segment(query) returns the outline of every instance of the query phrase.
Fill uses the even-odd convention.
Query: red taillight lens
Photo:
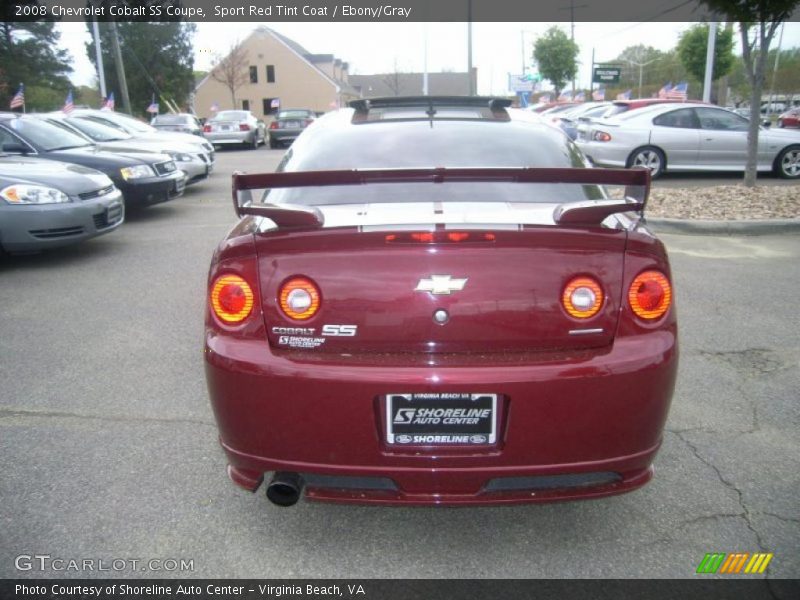
[[[321,301],[319,290],[311,280],[303,277],[296,277],[289,280],[282,285],[280,289],[278,298],[280,307],[284,314],[292,319],[299,320],[305,320],[310,318],[316,314],[319,309]]]
[[[589,277],[578,277],[571,280],[564,289],[562,296],[562,303],[567,313],[574,317],[583,319],[591,317],[598,313],[602,306],[604,297],[602,289],[599,283],[595,280]]]
[[[611,135],[605,132],[599,131],[595,131],[592,136],[595,141],[606,142],[611,141]]]
[[[496,234],[488,232],[436,231],[438,232],[417,232],[397,234],[389,234],[385,235],[385,242],[390,243],[448,243],[471,242],[494,242],[496,239]]]
[[[276,121],[272,121],[269,126],[269,129],[274,130],[279,128],[279,123]]]
[[[628,298],[631,308],[638,317],[645,320],[654,320],[663,316],[670,307],[672,297],[671,286],[666,276],[658,271],[645,271],[635,278],[629,289]]]
[[[241,323],[251,313],[254,301],[254,295],[250,286],[243,278],[237,275],[224,275],[216,279],[212,286],[210,297],[211,306],[215,315],[223,322],[231,324]]]
[[[211,126],[209,125],[204,125],[203,127],[203,131],[206,132],[211,132]]]
[[[240,123],[239,126],[239,130],[242,131],[248,131],[251,129],[249,125],[245,123]]]

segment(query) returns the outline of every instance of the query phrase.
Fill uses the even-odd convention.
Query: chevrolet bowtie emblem
[[[450,275],[433,275],[428,279],[421,279],[418,283],[414,291],[424,291],[439,295],[449,295],[454,291],[459,291],[463,289],[468,280],[467,278],[459,279],[452,279]]]

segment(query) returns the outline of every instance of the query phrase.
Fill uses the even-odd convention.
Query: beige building
[[[236,104],[234,108],[229,87],[212,76],[213,71],[200,81],[196,87],[194,99],[194,111],[200,117],[207,118],[214,115],[215,110],[238,109],[250,110],[256,117],[268,119],[278,108],[308,108],[320,113],[338,108],[359,97],[358,93],[349,83],[348,64],[330,54],[311,54],[294,41],[266,27],[259,27],[242,42],[247,57],[242,76],[244,82],[236,90]]]

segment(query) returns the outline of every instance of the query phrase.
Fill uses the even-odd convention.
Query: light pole
[[[643,67],[644,67],[657,61],[659,59],[653,59],[649,61],[643,63],[637,62],[629,59],[625,59],[629,64],[634,65],[639,67],[638,97],[641,98],[642,94],[641,87],[642,89]]]

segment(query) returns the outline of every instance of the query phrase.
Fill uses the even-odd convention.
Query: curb
[[[735,220],[692,220],[661,218],[645,218],[645,224],[652,229],[659,233],[673,233],[695,235],[762,235],[796,233],[800,233],[800,218],[788,219]]]

